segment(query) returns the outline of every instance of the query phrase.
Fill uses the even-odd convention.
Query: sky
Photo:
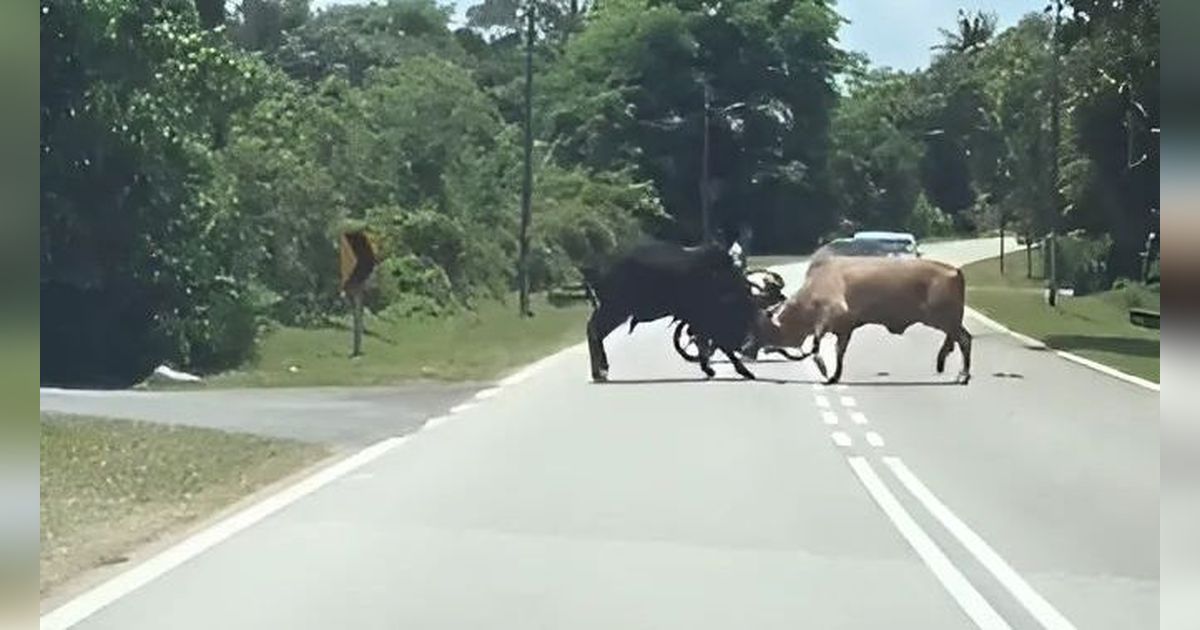
[[[951,28],[958,9],[991,11],[997,15],[1001,29],[1015,24],[1024,14],[1041,10],[1045,0],[837,0],[838,11],[851,22],[842,28],[840,37],[843,48],[866,53],[874,64],[904,70],[911,70],[928,65],[930,57],[930,47],[942,41],[938,27]],[[476,0],[438,0],[454,5],[460,18],[467,7],[475,4]],[[322,7],[338,3],[354,3],[362,0],[313,0],[314,7]]]

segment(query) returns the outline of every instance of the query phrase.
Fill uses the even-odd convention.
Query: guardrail
[[[1132,324],[1140,327],[1158,329],[1160,328],[1160,312],[1146,309],[1135,309],[1129,309],[1129,319]]]

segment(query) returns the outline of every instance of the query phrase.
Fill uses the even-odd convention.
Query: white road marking
[[[1055,354],[1060,357],[1100,372],[1107,375],[1153,391],[1160,392],[1161,388],[1160,384],[1132,375],[1074,354],[1066,351],[1054,350]],[[1038,340],[1012,330],[974,309],[966,307],[967,314],[990,328],[1009,335],[1017,339],[1027,346],[1034,349],[1047,349],[1046,344]]]
[[[1055,354],[1065,359],[1092,369],[1121,380],[1158,392],[1160,391],[1160,384],[1129,374],[1080,356],[1064,351],[1057,351],[1056,349]]]
[[[475,393],[474,399],[482,401],[494,396],[500,392],[500,387],[493,387],[486,389],[482,390]]]
[[[868,424],[868,421],[866,417],[862,412],[856,411],[851,411],[850,416],[852,420],[855,424],[864,425]]]
[[[869,494],[901,534],[956,602],[977,627],[986,630],[1007,630],[1011,628],[953,564],[925,531],[921,529],[878,476],[865,458],[858,456],[848,457],[848,463]]]
[[[831,411],[827,410],[822,410],[821,412],[822,418],[824,423],[828,425],[835,425],[838,423],[838,419],[837,414]]]
[[[840,404],[844,407],[852,408],[856,406],[856,401],[854,397],[850,396],[840,396]]]
[[[844,384],[839,384],[835,386],[835,389],[839,391],[848,391],[849,387],[848,385]]]
[[[885,446],[885,443],[881,435],[873,431],[868,431],[865,435],[867,443],[874,447],[880,448]]]
[[[847,433],[840,431],[836,431],[831,434],[832,441],[839,447],[848,447],[852,446],[852,441],[850,437]]]
[[[421,429],[432,429],[436,428],[452,418],[453,417],[448,414],[428,419],[425,423]]]
[[[818,407],[826,409],[830,408],[830,401],[826,396],[822,395],[815,395],[815,401]]]
[[[449,413],[452,414],[457,414],[467,410],[475,406],[477,404],[473,402],[465,402],[450,408]]]
[[[813,386],[813,390],[816,392],[821,392],[825,391],[826,387],[823,383],[814,383]]]
[[[383,455],[406,441],[407,437],[402,436],[382,440],[320,471],[266,499],[178,543],[159,554],[88,591],[41,617],[39,626],[43,630],[57,630],[71,627],[112,603],[256,523]]]
[[[1074,630],[1074,625],[1040,595],[989,545],[946,506],[896,457],[884,457],[884,462],[909,492],[922,503],[927,510],[976,557],[979,561],[1032,615],[1047,630]]]

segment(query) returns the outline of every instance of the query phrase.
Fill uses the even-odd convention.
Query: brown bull
[[[881,324],[894,334],[901,334],[916,322],[944,331],[946,338],[937,354],[936,367],[938,374],[944,371],[946,359],[956,343],[963,354],[963,366],[959,378],[964,385],[969,381],[972,336],[963,325],[965,282],[961,270],[942,263],[919,259],[855,258],[831,256],[814,260],[804,284],[785,304],[774,318],[761,317],[758,327],[759,342],[772,346],[799,347],[810,334],[815,338],[811,352],[823,376],[829,376],[818,350],[825,333],[833,333],[837,340],[836,365],[830,384],[840,380],[845,352],[854,329],[867,324]]]

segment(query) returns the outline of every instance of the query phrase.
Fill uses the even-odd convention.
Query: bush
[[[456,306],[449,276],[437,265],[410,254],[388,257],[376,269],[370,288],[365,297],[366,307],[386,317],[393,318],[421,315],[436,316],[453,310]]]
[[[911,213],[907,220],[907,229],[918,238],[949,236],[953,231],[953,222],[947,214],[929,202],[923,192],[918,196]]]
[[[1085,235],[1076,233],[1060,236],[1057,240],[1057,270],[1061,285],[1073,287],[1075,295],[1085,295],[1106,290],[1111,286],[1111,280],[1108,275],[1106,260],[1112,245],[1112,239],[1106,235],[1090,238]],[[1049,257],[1044,257],[1045,272],[1049,278]]]

